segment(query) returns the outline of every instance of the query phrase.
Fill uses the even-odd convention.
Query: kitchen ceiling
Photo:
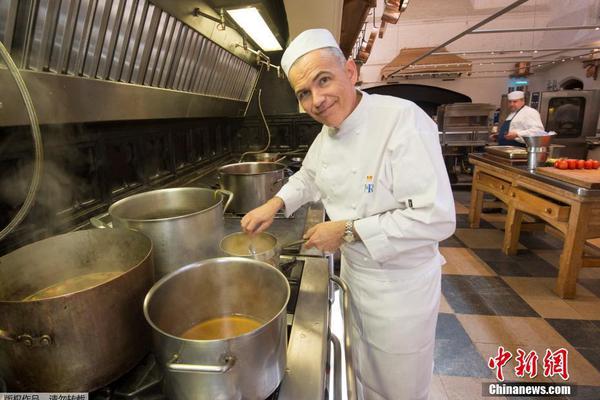
[[[395,58],[403,48],[436,47],[501,9],[513,3],[513,0],[457,0],[449,1],[427,0],[411,0],[396,25],[387,25],[384,37],[375,41],[370,57],[361,70],[369,72],[369,76],[379,76],[382,68]],[[473,61],[473,74],[489,72],[507,76],[512,72],[517,61],[527,61],[537,64],[587,53],[600,46],[600,30],[589,29],[583,30],[575,30],[495,33],[466,35],[446,46],[447,50]],[[530,0],[478,29],[480,30],[562,26],[600,26],[600,0]],[[375,18],[368,18],[367,30],[381,25],[381,17],[384,7],[384,0],[378,0],[374,12]],[[557,50],[549,52],[539,51],[550,48],[555,49],[588,48],[592,50],[572,51]]]

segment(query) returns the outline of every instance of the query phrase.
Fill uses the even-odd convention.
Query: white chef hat
[[[508,100],[516,100],[523,99],[524,97],[524,92],[522,91],[513,91],[509,93],[508,94]]]
[[[339,46],[331,32],[326,29],[309,29],[299,34],[289,45],[283,54],[281,60],[281,66],[286,75],[287,76],[291,67],[300,57],[314,50],[330,47],[339,48]]]

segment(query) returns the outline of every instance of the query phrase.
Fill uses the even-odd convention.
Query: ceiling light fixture
[[[273,51],[278,51],[283,49],[273,33],[268,26],[266,22],[256,7],[245,7],[247,8],[231,9],[226,10],[227,12],[235,21],[252,39],[264,52]]]

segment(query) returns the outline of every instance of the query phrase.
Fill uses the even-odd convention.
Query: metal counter
[[[328,294],[329,288],[328,267],[326,258],[314,257],[302,257],[305,261],[299,294],[288,346],[286,372],[279,391],[278,400],[317,400],[324,399],[327,375],[328,343],[329,321],[330,315]]]

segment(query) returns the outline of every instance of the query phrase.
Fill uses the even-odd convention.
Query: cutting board
[[[562,170],[552,167],[537,167],[536,172],[559,180],[590,189],[600,189],[600,169],[592,169]]]
[[[525,164],[527,163],[527,159],[513,159],[497,156],[490,153],[486,153],[485,155],[486,159],[494,160],[495,161],[510,165],[514,165]]]

